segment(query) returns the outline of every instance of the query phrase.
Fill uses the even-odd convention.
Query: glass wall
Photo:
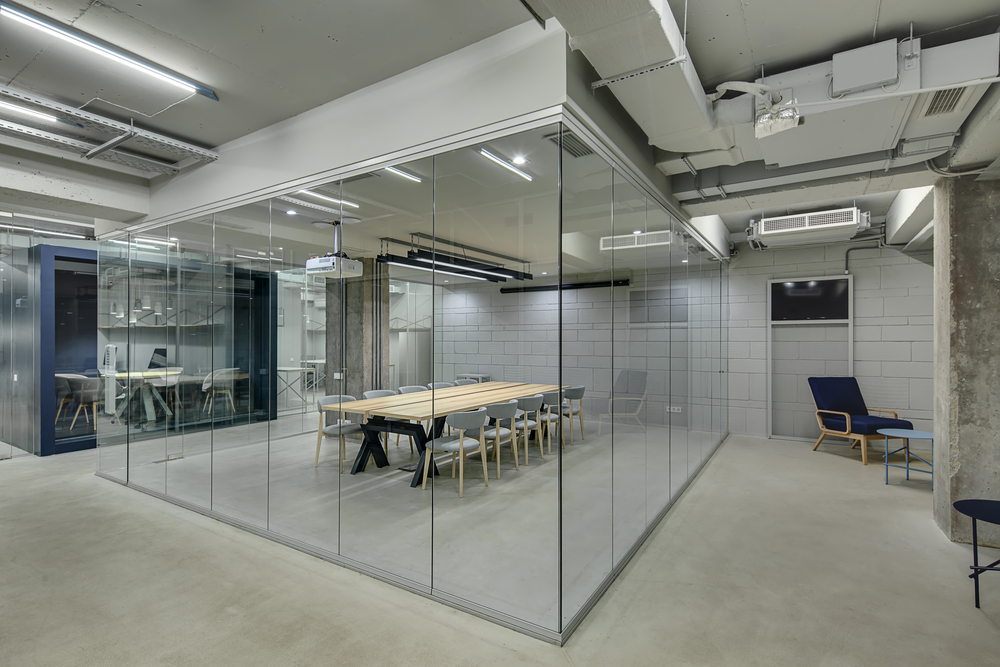
[[[98,421],[101,472],[326,557],[553,639],[571,626],[602,585],[627,558],[725,434],[723,267],[681,224],[565,125],[554,124],[480,142],[346,179],[312,185],[266,200],[100,244],[99,319],[106,402]]]

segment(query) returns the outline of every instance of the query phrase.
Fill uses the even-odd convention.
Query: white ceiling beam
[[[934,186],[929,186],[905,189],[899,192],[889,209],[886,221],[886,241],[890,244],[901,244],[908,243],[930,223],[934,214]]]

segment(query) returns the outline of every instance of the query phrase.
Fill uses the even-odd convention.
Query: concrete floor
[[[835,447],[814,453],[804,444],[731,436],[564,648],[551,646],[93,476],[93,451],[43,459],[19,457],[0,466],[0,665],[365,665],[369,664],[498,665],[990,665],[1000,650],[1000,575],[983,578],[983,610],[973,608],[971,583],[967,578],[972,548],[948,542],[932,521],[928,480],[905,482],[896,470],[884,486],[882,466],[861,467],[858,453]]]

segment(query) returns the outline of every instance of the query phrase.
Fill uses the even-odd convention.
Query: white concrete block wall
[[[641,419],[652,424],[667,424],[711,431],[713,405],[718,413],[722,400],[721,391],[722,317],[719,304],[722,297],[718,265],[707,265],[704,271],[693,270],[681,272],[654,271],[632,278],[632,288],[615,288],[613,299],[610,289],[592,289],[563,292],[563,383],[586,386],[585,411],[594,416],[608,411],[608,400],[615,377],[622,368],[647,370],[647,397]],[[448,381],[460,373],[489,373],[495,380],[557,383],[560,362],[558,292],[500,294],[497,284],[442,286],[442,297],[438,301],[435,376]],[[629,289],[642,287],[648,282],[650,288],[685,287],[687,295],[688,322],[642,327],[627,325]],[[670,413],[671,406],[682,408],[680,413]]]
[[[900,417],[912,421],[916,429],[932,431],[933,325],[933,271],[931,254],[907,255],[893,249],[859,249],[851,253],[850,272],[854,277],[855,372],[868,406],[898,410]],[[734,433],[767,435],[766,353],[766,291],[768,279],[844,275],[844,253],[851,245],[837,244],[811,248],[791,248],[757,252],[740,243],[738,257],[732,258],[729,274],[729,297],[728,340],[729,430]],[[774,370],[785,377],[778,381],[774,433],[810,437],[817,432],[811,395],[802,383],[810,374],[843,374],[841,357],[833,358],[839,338],[847,333],[833,327],[810,329],[801,327],[779,334],[775,349]],[[789,381],[796,389],[795,401],[777,400],[790,397]]]

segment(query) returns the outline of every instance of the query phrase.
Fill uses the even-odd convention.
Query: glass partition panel
[[[717,284],[719,267],[713,256],[692,238],[689,244],[689,295],[691,319],[689,326],[690,419],[688,437],[688,475],[693,474],[709,451],[714,441],[712,422],[712,392],[713,380],[717,377],[712,352],[717,333],[714,327],[713,309],[716,305],[714,289]]]
[[[412,397],[413,403],[398,408],[401,416],[393,418],[391,430],[368,432],[386,458],[383,465],[370,460],[361,473],[347,474],[356,462],[361,436],[351,436],[341,484],[341,555],[426,587],[431,587],[432,491],[411,486],[420,464],[420,432],[433,425],[420,412],[430,407],[430,391],[424,391],[431,380],[431,265],[423,260],[433,232],[434,190],[434,161],[430,158],[397,165],[343,183],[340,192],[332,191],[343,209],[340,240],[335,245],[331,230],[329,250],[338,249],[354,260],[361,260],[362,276],[346,276],[334,286],[342,317],[342,341],[345,394],[361,399],[383,395]],[[372,420],[386,427],[387,421],[376,415]]]
[[[98,450],[98,471],[122,482],[128,482],[128,440],[131,415],[128,398],[130,386],[128,377],[130,346],[130,331],[129,322],[132,316],[131,291],[129,287],[130,257],[130,245],[128,239],[117,239],[100,243],[98,247],[98,366],[101,372],[103,405],[98,418],[97,446]],[[63,390],[71,393],[71,387],[67,382]]]
[[[648,199],[645,244],[646,265],[645,284],[631,290],[629,308],[630,352],[635,360],[644,359],[647,376],[646,399],[642,413],[647,432],[646,447],[646,488],[647,522],[651,521],[671,499],[671,418],[673,407],[670,394],[671,367],[669,349],[672,327],[672,291],[671,268],[674,260],[680,261],[677,248],[679,239],[672,233],[670,216],[652,201]]]
[[[12,321],[14,302],[12,295],[12,283],[13,267],[11,263],[13,249],[11,245],[12,235],[0,227],[0,460],[10,458],[14,453],[12,442],[12,420],[13,376],[11,355],[12,351]]]
[[[560,447],[558,432],[560,403],[559,290],[515,291],[558,284],[547,276],[558,276],[560,238],[559,200],[560,126],[548,126],[446,153],[436,157],[434,246],[435,330],[440,346],[434,362],[435,381],[449,383],[469,378],[512,383],[496,393],[456,399],[449,388],[435,389],[435,409],[443,413],[485,407],[495,414],[503,414],[512,399],[521,398],[522,418],[514,423],[521,442],[513,448],[502,430],[484,446],[486,461],[480,453],[479,428],[466,431],[473,454],[452,464],[454,443],[443,442],[436,458],[441,474],[433,479],[434,507],[434,589],[553,631],[559,628],[558,495]],[[458,425],[451,427],[452,435],[458,437]],[[500,572],[508,573],[502,579],[491,575]]]
[[[130,416],[128,421],[135,427],[129,430],[129,482],[161,493],[165,492],[167,452],[166,432],[173,424],[170,405],[172,377],[170,373],[172,350],[168,351],[168,329],[165,306],[168,289],[168,266],[169,245],[165,227],[129,238],[130,264],[127,316],[130,331],[127,373],[116,375],[116,380],[122,385]]]
[[[638,244],[631,246],[622,244],[612,251],[614,278],[628,279],[629,285],[615,287],[613,295],[612,361],[613,381],[608,419],[613,436],[614,534],[613,550],[615,563],[619,562],[646,528],[646,425],[649,382],[645,356],[639,355],[645,335],[644,328],[631,326],[632,293],[636,295],[636,310],[634,314],[638,325],[646,316],[642,289],[646,280],[646,249]],[[643,237],[647,230],[646,197],[616,171],[614,180],[613,213],[613,234],[618,237]]]
[[[562,346],[563,384],[572,387],[566,393],[562,434],[566,445],[562,465],[562,621],[564,625],[571,620],[612,570],[612,432],[608,417],[613,381],[611,343],[611,286],[562,290]],[[573,158],[564,152],[563,169],[562,253],[562,283],[568,284],[607,280],[611,274],[612,252],[600,250],[602,238],[612,237],[612,199],[613,169],[597,153]],[[550,269],[551,283],[558,279]]]
[[[669,316],[669,357],[670,361],[669,412],[667,416],[670,427],[670,467],[672,496],[678,493],[688,478],[689,444],[689,427],[691,416],[690,385],[690,355],[689,351],[691,316],[691,287],[689,278],[690,246],[686,233],[678,221],[673,220],[671,224],[672,258],[670,269]]]
[[[212,419],[213,442],[212,481],[212,508],[216,511],[259,527],[267,526],[269,406],[258,390],[263,375],[251,371],[266,367],[259,359],[266,347],[269,318],[268,298],[270,275],[270,207],[267,201],[230,210],[215,215],[213,288],[209,303],[213,335],[212,370],[204,388],[208,414]],[[299,387],[299,394],[304,396],[306,389],[301,366],[278,364],[279,378],[285,368],[289,388]]]
[[[173,409],[172,426],[167,435],[167,457],[166,494],[204,508],[212,508],[212,445],[211,382],[215,344],[215,322],[212,305],[214,297],[213,222],[211,217],[171,225],[167,228],[169,273],[166,297],[163,307],[169,330],[168,365],[179,374],[169,376]]]

